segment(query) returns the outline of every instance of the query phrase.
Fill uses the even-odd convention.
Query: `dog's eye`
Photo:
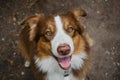
[[[68,33],[69,31],[69,33],[73,31],[75,29],[71,26],[69,26],[67,30]]]
[[[47,29],[45,34],[48,36],[51,36],[52,34],[52,32],[48,29]]]

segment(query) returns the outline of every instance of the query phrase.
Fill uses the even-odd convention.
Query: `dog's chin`
[[[69,56],[61,58],[55,57],[59,65],[63,70],[67,70],[70,69],[71,65],[71,56]]]

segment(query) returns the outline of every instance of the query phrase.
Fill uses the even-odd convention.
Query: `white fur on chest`
[[[87,57],[86,53],[80,53],[82,54],[74,55],[72,57],[71,64],[70,75],[69,73],[69,78],[65,78],[64,75],[64,70],[60,68],[60,67],[57,62],[54,58],[55,57],[50,56],[47,58],[43,60],[41,60],[36,56],[34,56],[35,63],[37,68],[38,68],[40,72],[47,73],[46,80],[69,80],[67,79],[72,80],[79,80],[75,77],[74,77],[71,71],[71,69],[79,69],[77,70],[81,69],[84,64],[84,59],[88,58]]]
[[[66,76],[65,78],[64,76],[64,80],[70,80],[70,76]]]
[[[48,74],[46,80],[78,80],[78,78],[74,77],[70,72],[69,76],[64,77],[63,75],[56,73],[54,74],[50,73],[52,74]]]

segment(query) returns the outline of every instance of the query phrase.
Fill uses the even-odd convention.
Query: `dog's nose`
[[[61,44],[63,45],[59,45],[57,49],[58,53],[61,55],[66,55],[70,53],[70,46],[67,44]]]

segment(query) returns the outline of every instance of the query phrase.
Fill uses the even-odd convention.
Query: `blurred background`
[[[87,78],[86,80],[120,80],[120,0],[0,0],[0,80],[34,80],[32,72],[29,68],[25,68],[24,65],[24,60],[21,56],[17,46],[18,42],[18,37],[19,33],[22,28],[19,24],[24,18],[35,14],[44,13],[49,14],[64,13],[68,11],[69,10],[77,8],[82,8],[88,13],[87,17],[83,18],[82,19],[86,28],[86,29],[90,35],[94,40],[94,45],[92,49],[92,53],[93,57],[92,61],[92,65]]]

